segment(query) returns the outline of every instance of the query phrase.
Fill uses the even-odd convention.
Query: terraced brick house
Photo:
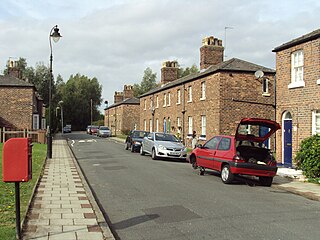
[[[10,61],[8,71],[9,69],[9,75],[0,75],[0,128],[4,127],[7,129],[16,130],[20,130],[25,129],[32,130],[45,129],[45,118],[43,108],[43,100],[39,96],[34,85],[26,81],[21,79],[21,75],[15,61]]]
[[[277,91],[277,120],[282,126],[282,131],[278,131],[277,136],[277,157],[285,165],[291,166],[294,158],[302,140],[314,134],[320,134],[320,43],[320,28],[314,31],[283,44],[277,47],[272,51],[276,53],[276,65],[277,77],[276,81]]]
[[[114,97],[114,104],[111,105],[105,108],[105,115],[104,122],[105,126],[109,126],[112,131],[112,135],[119,135],[128,132],[133,129],[139,129],[140,114],[139,113],[139,106],[140,102],[139,99],[133,96],[133,89],[131,85],[124,85],[124,89],[123,92],[115,92]]]
[[[140,96],[140,127],[142,130],[166,132],[178,135],[189,146],[191,146],[191,135],[194,130],[201,141],[205,141],[218,134],[229,135],[234,135],[237,125],[242,118],[251,117],[255,117],[271,119],[275,119],[275,101],[274,88],[275,70],[242,60],[235,58],[225,61],[223,60],[224,50],[222,40],[212,37],[203,38],[200,50],[200,72],[178,79],[178,69],[176,61],[170,61],[164,62],[161,71],[161,81],[160,86]],[[264,71],[264,77],[258,79],[254,76],[257,70]]]

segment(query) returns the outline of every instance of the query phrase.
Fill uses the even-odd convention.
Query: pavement
[[[29,208],[28,213],[23,225],[23,239],[35,239],[52,240],[56,239],[71,240],[113,240],[115,239],[87,183],[83,174],[68,145],[66,140],[62,139],[53,139],[53,154],[52,159],[47,159],[45,165],[44,171],[39,181]],[[306,182],[302,172],[298,170],[287,168],[278,168],[278,172],[274,180],[272,187],[284,190],[316,201],[320,201],[320,185]],[[112,140],[124,143],[123,139],[111,137]]]
[[[43,173],[39,181],[29,208],[28,213],[23,225],[23,239],[60,240],[113,240],[114,238],[107,224],[77,163],[65,139],[54,139],[53,144],[52,159],[47,159],[45,165]]]

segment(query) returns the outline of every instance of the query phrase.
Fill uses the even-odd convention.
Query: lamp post
[[[62,100],[58,102],[58,106],[59,104],[61,108],[61,127],[62,135],[64,133],[63,128],[64,125],[63,120],[63,104],[62,106],[63,102]]]
[[[50,54],[50,70],[49,89],[48,103],[49,107],[48,123],[47,136],[47,158],[52,158],[52,139],[51,112],[51,107],[52,89],[52,84],[53,80],[52,67],[53,58],[52,49],[52,45],[51,38],[52,38],[54,42],[58,42],[61,36],[59,32],[59,29],[57,25],[51,29],[51,30],[49,34]]]
[[[109,107],[108,109],[109,105],[108,107],[108,102],[106,99],[105,103],[106,107],[105,108],[108,112],[108,122],[107,120],[108,125],[107,125],[110,129],[109,122]]]

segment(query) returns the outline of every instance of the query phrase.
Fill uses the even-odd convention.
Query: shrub
[[[297,165],[299,169],[302,169],[307,178],[319,178],[320,176],[320,135],[314,135],[302,141],[300,149],[296,156]]]

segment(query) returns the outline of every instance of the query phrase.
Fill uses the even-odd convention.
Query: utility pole
[[[93,103],[91,98],[90,100],[90,104],[91,108],[90,106],[91,116],[91,125],[92,127],[93,118],[92,114],[93,116],[92,107]]]

